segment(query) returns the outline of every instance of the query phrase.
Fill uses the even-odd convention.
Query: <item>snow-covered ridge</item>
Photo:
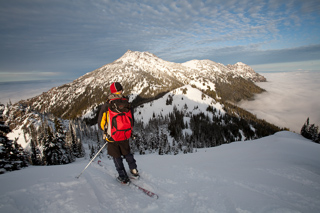
[[[214,62],[210,60],[192,60],[181,64],[192,69],[198,70],[200,73],[204,71],[216,72],[221,73],[227,73],[231,71],[225,66],[223,64]]]
[[[208,59],[204,60],[192,60],[184,63],[178,64],[180,63],[169,62],[157,57],[153,54],[148,52],[141,52],[128,50],[121,58],[117,59],[114,63],[116,64],[120,63],[124,64],[129,63],[133,65],[141,67],[147,70],[158,70],[161,72],[165,72],[168,74],[173,74],[172,72],[194,73],[195,72],[199,74],[199,75],[204,74],[209,76],[215,73],[224,74],[231,72],[235,75],[257,82],[266,81],[264,77],[255,72],[251,67],[241,62],[239,62],[234,65],[228,65],[226,66],[220,63],[217,63]],[[106,68],[107,65],[102,68]]]
[[[139,106],[135,111],[135,120],[138,120],[147,123],[153,116],[157,117],[166,116],[173,111],[174,107],[175,109],[184,111],[184,114],[190,117],[191,115],[198,114],[205,111],[208,115],[209,112],[206,111],[209,105],[215,109],[216,109],[216,113],[222,115],[226,114],[222,105],[214,99],[204,94],[199,90],[189,85],[187,85],[174,90],[168,93],[161,98],[146,104]],[[165,104],[169,101],[170,99],[170,104]]]
[[[303,212],[315,213],[320,212],[320,170],[319,145],[308,140],[297,134],[289,132],[280,132],[274,135],[256,140],[239,143],[233,143],[213,148],[199,149],[196,153],[184,155],[135,155],[141,176],[137,184],[158,194],[159,200],[152,200],[144,194],[129,187],[120,185],[115,179],[116,173],[113,162],[104,154],[100,160],[106,165],[102,168],[94,161],[79,179],[75,178],[88,163],[88,159],[78,159],[75,163],[58,166],[31,166],[25,169],[0,175],[0,212],[30,212],[34,213],[51,212],[94,212],[98,213],[113,212],[207,212],[236,213]]]
[[[255,72],[251,67],[241,62],[237,62],[236,64],[232,65],[227,65],[227,68],[231,70],[230,71],[238,74],[244,78],[249,79],[255,82],[265,82],[266,80],[267,79],[263,76],[256,73]]]

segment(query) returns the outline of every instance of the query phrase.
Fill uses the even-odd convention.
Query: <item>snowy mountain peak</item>
[[[116,62],[129,63],[140,63],[138,64],[145,63],[151,63],[153,64],[158,63],[162,63],[165,61],[159,58],[155,55],[149,52],[144,52],[134,51],[128,50],[124,55],[117,60],[116,61]]]
[[[144,52],[134,51],[129,50],[121,57],[120,58],[121,60],[128,59],[132,59],[134,60],[141,57],[149,57],[147,56],[151,57],[149,56],[155,57],[154,55],[148,52]]]
[[[238,62],[234,65],[242,66],[244,66],[247,65],[241,62]]]
[[[182,65],[187,67],[193,69],[197,70],[201,72],[205,71],[223,73],[227,73],[230,71],[225,65],[218,63],[215,62],[207,59],[203,60],[193,60],[183,63]]]
[[[249,66],[241,62],[237,62],[236,64],[232,65],[228,64],[227,67],[231,71],[243,77],[251,80],[255,82],[265,82],[266,80],[266,78],[261,75],[257,73]]]

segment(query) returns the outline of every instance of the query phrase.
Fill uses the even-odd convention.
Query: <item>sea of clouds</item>
[[[256,84],[267,91],[255,96],[255,101],[244,101],[239,104],[239,106],[244,108],[256,115],[258,117],[281,127],[286,127],[293,131],[300,133],[301,128],[309,116],[310,122],[320,126],[320,100],[319,96],[320,88],[320,72],[298,71],[300,72],[261,73],[267,78],[267,82],[258,83]]]

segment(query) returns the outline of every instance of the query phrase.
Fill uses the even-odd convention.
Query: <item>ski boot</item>
[[[139,173],[137,169],[133,169],[131,170],[130,171],[130,172],[132,176],[133,179],[139,179],[140,177]]]
[[[117,181],[121,183],[121,184],[128,185],[130,184],[130,179],[127,177],[122,177],[118,176],[117,179]]]

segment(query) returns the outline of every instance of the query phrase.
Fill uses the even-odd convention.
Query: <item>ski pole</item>
[[[87,165],[83,170],[76,178],[78,179],[87,168],[98,155],[106,145],[108,142],[106,142],[96,154]]]

